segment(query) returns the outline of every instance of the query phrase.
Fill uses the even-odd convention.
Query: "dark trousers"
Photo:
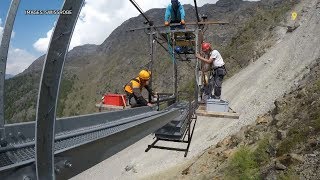
[[[205,94],[209,97],[212,97],[212,92],[214,89],[214,94],[216,98],[220,98],[221,94],[222,84],[223,79],[226,74],[226,71],[224,66],[214,69],[213,74],[209,81],[208,87],[204,89]]]
[[[181,29],[185,29],[185,25],[173,25],[175,26],[170,26],[170,30]],[[174,21],[169,22],[172,24],[175,23],[180,23],[181,20],[176,20]]]
[[[132,93],[130,93],[126,92],[128,100],[128,104],[131,105],[132,108],[144,106],[147,106],[139,100],[139,98]]]

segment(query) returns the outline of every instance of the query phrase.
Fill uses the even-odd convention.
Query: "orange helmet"
[[[202,51],[204,51],[205,52],[210,50],[211,48],[211,44],[209,43],[204,42],[203,44],[202,42]]]
[[[141,70],[139,74],[139,78],[143,80],[149,80],[151,75],[151,72],[146,70]]]

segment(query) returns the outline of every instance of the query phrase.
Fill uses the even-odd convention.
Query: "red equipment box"
[[[126,100],[126,95],[122,94],[106,94],[104,95],[103,104],[109,105],[120,106],[125,106]]]

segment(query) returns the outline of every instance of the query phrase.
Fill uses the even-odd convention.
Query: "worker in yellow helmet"
[[[147,89],[147,90],[150,94],[154,95],[154,94],[151,89],[148,85],[148,82],[150,78],[151,74],[151,72],[146,70],[141,70],[138,76],[138,77],[135,78],[130,80],[124,87],[125,92],[126,92],[129,103],[131,106],[131,107],[150,106],[152,106],[152,104],[145,100],[141,93],[142,93],[142,89],[143,87]]]

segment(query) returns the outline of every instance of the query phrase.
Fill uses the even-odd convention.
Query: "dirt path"
[[[215,144],[225,137],[237,131],[243,126],[252,123],[258,116],[263,114],[274,107],[273,103],[276,98],[283,96],[283,94],[292,88],[301,77],[309,71],[308,68],[316,58],[320,57],[320,8],[316,8],[317,0],[310,0],[307,2],[303,0],[301,5],[297,6],[297,11],[304,9],[304,13],[300,20],[300,27],[291,33],[284,34],[282,38],[258,60],[224,83],[223,92],[223,97],[231,102],[231,107],[236,111],[241,113],[240,119],[236,120],[212,118],[199,117],[191,147],[187,158],[184,158],[182,152],[178,152],[162,150],[152,149],[147,153],[144,152],[145,148],[153,141],[152,136],[147,137],[97,165],[80,174],[73,178],[74,180],[95,179],[138,179],[156,173],[163,171],[168,173],[168,168],[179,169],[182,165],[192,161],[192,158],[198,155],[210,146]]]

